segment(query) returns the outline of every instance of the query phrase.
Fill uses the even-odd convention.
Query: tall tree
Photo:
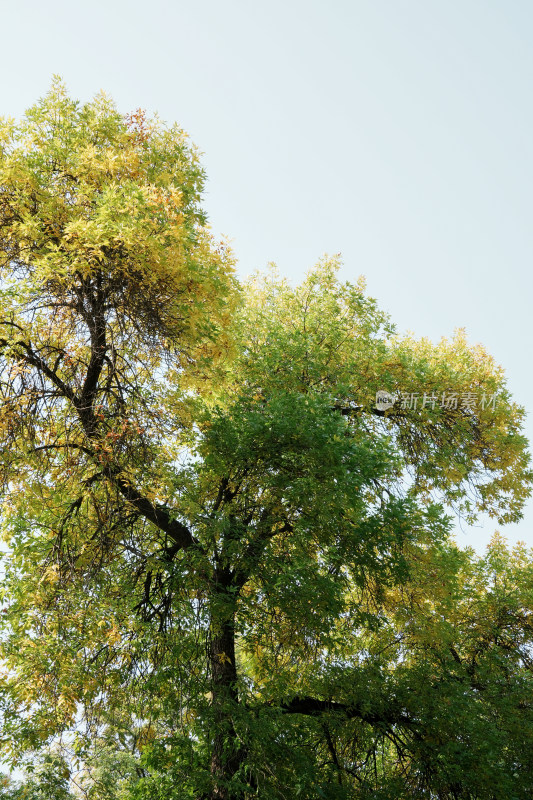
[[[229,798],[260,797],[496,797],[492,781],[461,780],[461,769],[473,769],[453,740],[455,714],[479,752],[484,722],[494,727],[488,761],[500,744],[506,751],[491,775],[522,799],[532,787],[517,760],[516,731],[500,729],[497,685],[514,718],[532,722],[522,689],[528,680],[527,633],[517,634],[530,612],[528,592],[516,594],[514,623],[506,629],[484,583],[496,638],[480,672],[481,617],[453,625],[447,617],[476,582],[459,586],[458,571],[475,575],[468,559],[446,543],[450,522],[444,504],[473,519],[482,510],[504,522],[517,519],[532,480],[521,424],[524,412],[511,401],[501,371],[481,347],[469,347],[463,334],[438,344],[397,337],[388,319],[365,294],[363,283],[341,284],[335,260],[323,260],[296,289],[272,272],[237,289],[228,250],[211,241],[198,203],[203,173],[184,135],[138,113],[124,119],[104,96],[81,108],[58,83],[18,126],[5,122],[2,128],[0,239],[3,256],[0,331],[2,361],[1,416],[4,534],[9,544],[3,584],[3,745],[14,757],[67,732],[93,797],[115,797],[90,744],[139,759],[136,779],[125,780],[122,797]],[[427,602],[439,607],[445,621],[434,629]],[[512,676],[501,689],[500,659],[507,659]],[[452,708],[435,718],[435,697]],[[392,394],[389,404],[375,404],[380,389]],[[531,563],[524,557],[519,586]]]

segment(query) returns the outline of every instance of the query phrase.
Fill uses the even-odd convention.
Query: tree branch
[[[395,709],[393,705],[388,705],[386,712],[375,712],[369,711],[360,703],[346,704],[328,700],[321,700],[310,697],[295,697],[288,703],[282,705],[281,709],[284,713],[299,714],[310,716],[319,716],[330,713],[342,713],[347,719],[357,718],[371,725],[376,726],[399,724],[409,726],[416,724],[415,720],[408,716],[404,710]]]

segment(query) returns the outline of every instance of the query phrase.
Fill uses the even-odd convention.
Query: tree
[[[521,426],[524,411],[511,401],[502,372],[480,346],[470,347],[462,333],[437,345],[398,336],[363,286],[339,282],[336,259],[324,259],[296,289],[272,272],[239,287],[233,278],[230,252],[210,239],[199,204],[203,173],[183,134],[139,113],[123,119],[105,96],[80,107],[56,81],[48,96],[28,112],[22,124],[3,123],[0,193],[2,408],[3,533],[9,545],[3,584],[3,746],[15,758],[63,735],[91,798],[247,798],[530,797],[533,771],[518,744],[517,727],[533,731],[527,690],[530,686],[530,555],[510,555],[496,542],[488,559],[500,558],[495,574],[448,542],[451,506],[468,519],[487,511],[502,523],[517,519],[533,478]],[[119,795],[105,775],[118,762],[126,764]],[[379,389],[392,393],[389,408],[375,406]],[[475,763],[487,764],[487,778],[477,779]],[[475,590],[482,599],[477,609],[467,605]],[[512,587],[498,594],[494,586],[502,580]]]
[[[75,800],[76,796],[69,791],[69,766],[59,752],[50,751],[41,755],[40,762],[36,765],[31,765],[29,771],[21,782],[14,781],[4,776],[0,783],[0,798],[7,800]]]

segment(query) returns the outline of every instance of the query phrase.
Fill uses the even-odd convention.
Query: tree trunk
[[[218,585],[217,590],[218,599],[223,593],[224,597],[223,604],[215,603],[218,612],[212,613],[210,653],[212,684],[212,701],[214,732],[212,740],[211,771],[214,781],[212,800],[239,800],[244,796],[240,793],[230,792],[227,785],[238,770],[245,756],[233,725],[233,714],[239,701],[236,685],[237,675],[235,659],[235,635],[234,624],[235,608],[234,599],[225,587]]]

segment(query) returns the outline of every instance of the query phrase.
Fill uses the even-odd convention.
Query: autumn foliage
[[[452,512],[471,522],[484,512],[502,524],[519,519],[533,479],[522,429],[524,410],[512,401],[502,370],[481,346],[471,346],[462,331],[438,343],[399,336],[360,281],[341,283],[338,260],[323,258],[297,288],[272,271],[239,284],[228,246],[213,239],[200,204],[204,177],[196,151],[183,132],[139,111],[124,117],[104,94],[80,106],[58,80],[20,123],[4,119],[0,125],[0,422],[3,553],[0,699],[2,756],[20,766],[29,757],[60,799],[76,793],[94,800],[276,798],[349,800],[530,798],[533,791],[533,710],[531,703],[533,612],[531,552],[520,546],[511,553],[497,534],[484,558],[458,548],[450,537]],[[395,399],[386,410],[376,406],[376,393],[385,390]],[[413,407],[401,397],[432,398]]]

